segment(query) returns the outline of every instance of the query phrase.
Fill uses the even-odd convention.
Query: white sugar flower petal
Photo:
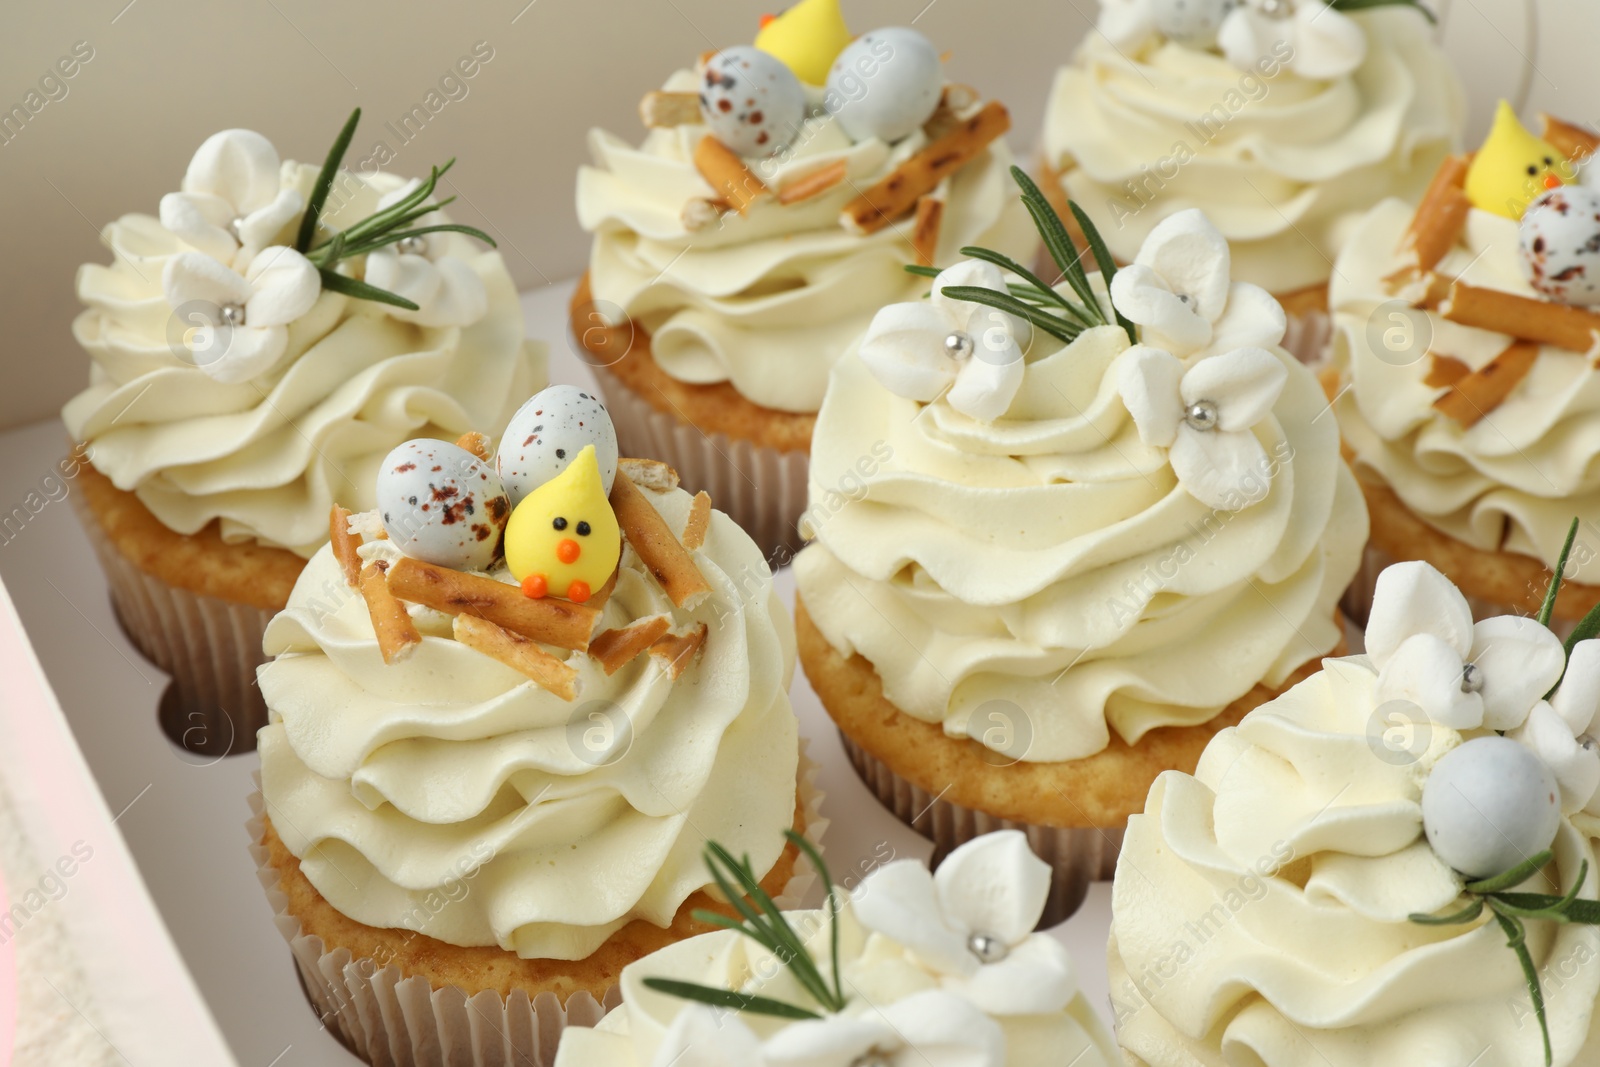
[[[1588,639],[1577,643],[1574,647],[1559,688],[1551,698],[1552,706],[1568,724],[1574,736],[1582,736],[1593,728],[1597,710],[1600,710],[1600,640]]]
[[[987,342],[977,341],[974,353],[962,366],[953,385],[947,395],[947,400],[952,408],[981,421],[992,422],[1004,415],[1009,408],[1024,379],[1025,363],[1021,348],[1007,335],[1003,347],[997,351],[989,348]]]
[[[1278,357],[1259,347],[1229,352],[1200,360],[1183,376],[1180,392],[1185,406],[1208,400],[1217,406],[1218,418],[1217,430],[1224,433],[1236,433],[1249,430],[1269,414],[1287,382],[1288,372]]]
[[[1101,0],[1097,29],[1118,48],[1130,49],[1139,45],[1157,32],[1156,22],[1148,0]]]
[[[1217,352],[1253,347],[1272,348],[1281,344],[1287,328],[1287,320],[1281,304],[1267,291],[1250,283],[1236,282],[1231,285],[1225,311],[1214,325],[1210,349]]]
[[[1168,217],[1154,227],[1136,256],[1135,264],[1152,268],[1174,292],[1188,295],[1196,312],[1208,323],[1217,322],[1224,310],[1230,286],[1231,256],[1226,240],[1200,209],[1186,209]]]
[[[1484,724],[1484,704],[1480,695],[1463,690],[1463,660],[1454,647],[1435,634],[1421,632],[1404,639],[1380,670],[1375,689],[1375,700],[1379,705],[1394,700],[1406,700],[1420,707],[1431,722],[1457,730],[1476,729]]]
[[[1583,809],[1593,798],[1600,785],[1600,747],[1584,747],[1573,735],[1568,725],[1549,703],[1541,700],[1535,705],[1523,724],[1507,734],[1534,752],[1550,769],[1560,787],[1562,812],[1569,815]]]
[[[1186,353],[1202,347],[1210,341],[1211,325],[1197,313],[1191,303],[1174,291],[1154,269],[1140,264],[1133,264],[1117,270],[1109,287],[1113,306],[1130,320],[1149,331],[1152,339]]]
[[[971,978],[946,978],[943,985],[992,1015],[1049,1014],[1063,1010],[1079,990],[1070,955],[1065,947],[1049,935],[1035,934],[1013,947],[1004,961],[980,968]]]
[[[232,205],[212,195],[177,192],[164,195],[159,204],[159,218],[162,226],[201,253],[223,261],[230,259],[239,244],[226,227],[235,216]]]
[[[240,217],[238,235],[243,246],[249,248],[265,247],[273,242],[288,223],[300,217],[306,205],[303,197],[297,189],[286,187],[281,189],[271,202]]]
[[[744,1022],[732,1013],[718,1013],[703,1004],[689,1003],[674,1019],[651,1062],[652,1067],[760,1067],[762,1060],[759,1040]]]
[[[904,1039],[890,1049],[890,1062],[897,1067],[1003,1067],[1006,1056],[1005,1038],[998,1023],[965,999],[941,990],[931,990],[909,995],[877,1013],[896,1035],[904,1035]]]
[[[876,313],[859,347],[860,357],[880,384],[896,395],[923,402],[933,401],[953,382],[958,365],[945,353],[943,341],[953,327],[946,315],[926,301],[887,305]]]
[[[942,271],[933,281],[929,303],[949,316],[954,323],[963,327],[975,311],[991,310],[975,303],[946,296],[943,291],[945,287],[979,287],[1001,292],[1007,291],[1004,276],[996,265],[980,260],[963,260]]]
[[[1476,623],[1473,628],[1473,642],[1468,659],[1477,667],[1481,680],[1485,727],[1505,731],[1520,725],[1534,706],[1558,682],[1565,664],[1565,653],[1561,640],[1535,619],[1513,616],[1501,616]]]
[[[887,1055],[905,1044],[901,1036],[879,1019],[835,1015],[821,1019],[801,1021],[787,1025],[767,1041],[761,1049],[761,1062],[776,1067],[849,1067],[874,1050]]]
[[[417,313],[398,309],[402,317],[429,327],[464,326],[479,321],[488,311],[488,295],[482,279],[466,262],[452,256],[442,256],[433,263],[442,283],[431,305],[424,305]]]
[[[182,252],[169,259],[163,270],[163,291],[170,306],[176,309],[193,302],[204,302],[218,307],[231,304],[244,305],[252,295],[252,287],[244,278],[227,265],[211,257],[194,252]]]
[[[423,308],[429,306],[439,293],[443,285],[443,278],[432,262],[421,256],[396,252],[391,245],[368,254],[364,279],[370,284],[410,300]],[[405,309],[396,308],[395,311],[405,314]]]
[[[246,273],[252,292],[245,306],[245,324],[249,327],[265,327],[286,325],[310,311],[321,292],[320,277],[316,268],[299,251],[283,246],[275,246],[263,250],[252,261]]]
[[[1268,468],[1266,452],[1251,432],[1196,431],[1183,424],[1169,453],[1169,462],[1182,487],[1203,504],[1217,510],[1238,510],[1242,504],[1253,502],[1240,499],[1246,488],[1264,476]]]
[[[1051,868],[1033,853],[1024,834],[1014,829],[986,834],[967,842],[950,853],[935,872],[934,881],[940,908],[948,923],[961,932],[996,937],[1009,946],[1020,943],[1032,933],[1044,910],[1051,882]]]
[[[256,132],[242,129],[230,129],[214,134],[203,142],[190,162],[182,184],[183,192],[208,194],[219,197],[233,205],[239,215],[248,214],[268,205],[277,197],[281,184],[280,161],[277,151],[268,139]]]
[[[1293,70],[1304,78],[1329,80],[1342,77],[1359,68],[1366,58],[1367,42],[1365,32],[1353,20],[1319,0],[1299,0],[1294,16],[1295,52],[1291,64]]]
[[[901,860],[884,865],[867,876],[852,893],[852,908],[863,926],[903,945],[940,972],[965,975],[976,970],[980,963],[968,948],[966,933],[951,926],[941,909],[933,875],[919,861]]]
[[[287,348],[288,333],[286,327],[235,327],[221,325],[213,327],[209,338],[203,330],[190,332],[190,349],[195,365],[213,379],[227,385],[251,380],[272,369]]]
[[[1426,562],[1408,561],[1391,566],[1381,572],[1376,583],[1365,638],[1367,653],[1373,664],[1381,670],[1404,641],[1416,634],[1429,633],[1437,637],[1456,653],[1458,661],[1465,662],[1473,645],[1473,622],[1471,610],[1464,596],[1444,575]]]
[[[1235,7],[1224,19],[1218,31],[1217,44],[1230,64],[1241,70],[1252,70],[1258,62],[1272,54],[1275,49],[1292,51],[1289,20],[1267,18],[1247,3]]]
[[[1137,344],[1124,352],[1118,361],[1117,378],[1119,394],[1133,419],[1142,441],[1155,447],[1170,447],[1176,438],[1184,414],[1179,385],[1184,374],[1182,362],[1166,351]]]
[[[423,184],[421,179],[414,177],[405,182],[399,187],[380,196],[377,206],[377,211],[381,212],[404,200],[418,190]]]

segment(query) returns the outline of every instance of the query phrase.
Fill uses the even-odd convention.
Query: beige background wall
[[[451,213],[494,234],[519,285],[531,287],[573,276],[585,265],[587,241],[572,219],[572,174],[585,157],[584,132],[595,123],[630,136],[641,133],[635,110],[641,93],[705,50],[752,39],[760,16],[789,0],[388,0],[101,0],[24,4],[7,1],[0,9],[0,113],[30,102],[38,111],[20,131],[0,134],[0,324],[0,428],[51,417],[85,379],[88,362],[69,337],[76,265],[109,258],[98,242],[99,225],[125,212],[154,212],[161,194],[175,189],[194,147],[215,130],[240,125],[264,132],[287,158],[319,160],[351,107],[365,109],[352,158],[363,159],[380,139],[396,152],[390,171],[425,175],[429,164],[457,155],[450,191],[461,197]],[[847,16],[856,30],[913,22],[951,55],[949,72],[1012,105],[1018,148],[1034,144],[1050,79],[1095,16],[1097,0],[843,0]],[[1527,85],[1531,108],[1548,107],[1585,121],[1600,120],[1600,81],[1593,54],[1600,18],[1593,0],[1541,0],[1534,20],[1523,0],[1434,0],[1443,12],[1445,43],[1469,75],[1475,130],[1481,130],[1493,100]],[[474,77],[439,92],[446,103],[408,144],[387,128],[423,99],[473,46],[492,55]],[[55,69],[76,47],[90,57],[66,80]]]

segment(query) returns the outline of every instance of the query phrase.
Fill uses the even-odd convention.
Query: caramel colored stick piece
[[[576,698],[578,690],[576,670],[542,649],[532,640],[477,617],[461,613],[454,618],[453,631],[457,641],[486,655],[517,671],[563,700],[570,702]]]
[[[329,524],[330,541],[333,553],[340,565],[348,586],[355,587],[361,582],[362,562],[356,550],[363,542],[361,537],[349,530],[350,511],[336,504],[331,508]]]
[[[960,114],[968,110],[978,102],[979,94],[973,87],[958,83],[951,83],[944,86],[939,104],[923,126],[924,133],[930,141],[935,141],[952,131],[960,122]]]
[[[698,94],[690,92],[673,92],[656,90],[646,93],[640,104],[640,117],[645,126],[651,128],[673,127],[697,123],[702,120]]]
[[[620,458],[619,463],[619,471],[626,474],[637,486],[659,492],[665,492],[677,488],[680,483],[679,476],[675,469],[660,460],[629,458]]]
[[[1549,115],[1541,113],[1544,139],[1548,141],[1574,163],[1587,159],[1600,149],[1600,136],[1580,127]]]
[[[492,456],[490,448],[490,439],[486,434],[476,431],[469,431],[458,438],[456,445],[484,461],[490,460]]]
[[[454,615],[466,614],[491,622],[530,640],[578,651],[585,651],[599,611],[588,604],[578,604],[554,598],[529,598],[518,587],[409,558],[398,561],[389,571],[389,586],[396,596]]]
[[[934,266],[936,256],[945,201],[930,194],[922,197],[917,204],[912,242],[918,264],[922,266]]]
[[[847,175],[847,164],[845,160],[840,159],[809,173],[791,183],[777,194],[780,203],[786,205],[797,203],[822,194],[843,182]]]
[[[1450,288],[1456,279],[1433,271],[1419,272],[1415,266],[1405,266],[1382,278],[1387,293],[1409,301],[1414,307],[1431,310],[1435,309],[1448,297]]]
[[[1458,381],[1450,391],[1434,402],[1433,407],[1465,428],[1470,428],[1501,404],[1530,370],[1539,353],[1540,345],[1519,339],[1483,367]]]
[[[1465,156],[1449,156],[1441,163],[1423,196],[1402,241],[1401,251],[1414,259],[1414,266],[1421,272],[1431,271],[1456,244],[1470,209],[1470,202],[1463,191],[1468,165]]]
[[[406,658],[422,640],[421,636],[405,607],[394,595],[385,577],[387,565],[384,561],[374,561],[361,570],[359,582],[360,591],[366,603],[381,653],[386,664],[393,664]]]
[[[586,605],[594,610],[598,616],[614,591],[618,581],[620,566],[611,575],[601,588],[592,594]]]
[[[667,634],[649,647],[650,654],[659,660],[671,679],[676,680],[692,663],[704,644],[708,633],[708,626],[702,622],[685,635]]]
[[[681,539],[683,546],[692,551],[702,547],[708,530],[711,511],[711,500],[707,492],[701,491],[694,497],[690,512]]]
[[[1423,383],[1432,388],[1452,387],[1472,374],[1471,367],[1463,361],[1450,356],[1435,352],[1429,352],[1430,367]]]
[[[658,615],[638,620],[623,628],[607,630],[596,636],[589,649],[589,654],[599,661],[606,675],[611,675],[651,647],[669,631],[671,623],[668,615]]]
[[[625,538],[676,606],[692,607],[710,593],[710,587],[696,565],[692,556],[671,532],[661,515],[626,474],[619,469],[609,499]]]
[[[740,215],[746,214],[752,204],[771,193],[768,187],[744,163],[741,158],[714,136],[707,135],[701,139],[694,152],[695,167],[716,192],[727,200]]]
[[[1448,321],[1505,334],[1519,339],[1551,345],[1579,353],[1588,353],[1596,344],[1595,332],[1600,331],[1600,315],[1577,307],[1534,299],[1493,289],[1470,286],[1458,281],[1451,286],[1448,298],[1440,307],[1440,314]]]
[[[913,210],[921,197],[934,190],[947,175],[954,173],[1010,129],[1010,116],[1003,104],[992,101],[975,115],[960,122],[954,129],[905,160],[897,169],[844,207],[841,221],[846,229],[859,234],[873,233]]]

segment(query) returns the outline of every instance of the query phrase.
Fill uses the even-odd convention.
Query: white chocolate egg
[[[604,405],[596,396],[573,385],[553,385],[532,396],[512,417],[502,438],[494,463],[514,508],[532,491],[560,474],[586,445],[594,445],[604,491],[609,494],[615,478],[619,454],[614,425]]]
[[[454,444],[426,438],[404,442],[389,453],[380,466],[376,480],[377,502],[385,530],[396,547],[408,557],[459,570],[485,570],[493,560],[512,509],[500,478],[487,463]]]
[[[752,46],[735,46],[718,51],[704,65],[699,97],[703,121],[714,136],[741,157],[766,158],[786,148],[797,137],[808,111],[804,89],[790,68],[774,56]]]
[[[1226,16],[1240,4],[1241,0],[1150,0],[1150,10],[1158,31],[1170,40],[1189,47],[1200,49],[1209,48],[1216,44],[1219,30]]]
[[[1484,736],[1467,741],[1441,758],[1424,784],[1421,803],[1424,828],[1428,841],[1443,861],[1470,878],[1482,879],[1499,875],[1550,846],[1558,830],[1561,813],[1558,785],[1551,771],[1541,759],[1521,743],[1503,736]]]
[[[939,54],[927,37],[912,28],[892,27],[867,32],[845,48],[835,60],[827,80],[823,107],[836,117],[843,131],[856,142],[876,138],[891,143],[902,139],[921,127],[937,109],[945,82]]]
[[[1519,229],[1519,248],[1524,274],[1534,289],[1552,300],[1569,305],[1588,306],[1600,303],[1600,192],[1586,187],[1568,185],[1547,191],[1531,203],[1523,215]]]

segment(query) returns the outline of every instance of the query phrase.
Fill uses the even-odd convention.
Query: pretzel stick
[[[462,613],[454,618],[453,633],[457,641],[486,655],[517,671],[563,700],[570,702],[577,698],[577,670],[540,648],[531,640],[487,621]]]
[[[609,598],[615,590],[620,572],[620,563],[618,569],[613,571],[611,575],[601,588],[592,594],[586,605],[595,610],[598,616]]]
[[[641,101],[639,111],[642,122],[646,127],[655,128],[673,127],[701,122],[702,116],[698,93],[658,91],[647,92]]]
[[[920,198],[917,204],[912,241],[917,263],[922,266],[934,266],[945,204],[943,199],[930,194]]]
[[[1432,388],[1453,387],[1473,373],[1471,367],[1463,361],[1450,356],[1434,352],[1428,352],[1431,361],[1429,370],[1424,380],[1424,384]]]
[[[1468,166],[1465,156],[1450,156],[1443,161],[1427,189],[1402,240],[1401,251],[1415,258],[1415,266],[1422,272],[1431,271],[1457,243],[1471,206],[1463,189]]]
[[[675,605],[692,607],[710,593],[710,587],[698,569],[691,555],[670,531],[661,515],[625,473],[619,469],[609,499],[625,538]]]
[[[638,486],[658,492],[664,492],[678,487],[680,483],[677,471],[665,463],[657,460],[630,458],[619,458],[618,468],[620,472],[625,474]]]
[[[1001,103],[991,102],[975,115],[962,121],[950,132],[931,143],[907,159],[894,171],[847,205],[840,221],[847,230],[860,234],[874,233],[914,209],[919,198],[936,188],[940,181],[979,154],[1010,128],[1010,115]]]
[[[1576,163],[1587,159],[1600,149],[1600,136],[1582,128],[1549,115],[1541,113],[1543,137],[1558,149],[1570,161]]]
[[[671,679],[676,680],[692,663],[704,644],[708,633],[708,625],[701,623],[688,633],[683,635],[669,634],[652,644],[649,649],[650,654],[658,659]]]
[[[680,540],[684,547],[692,551],[701,548],[708,530],[711,510],[711,500],[707,492],[701,491],[694,497],[690,513]]]
[[[454,615],[467,614],[493,623],[531,640],[572,650],[585,651],[599,611],[593,607],[551,598],[534,599],[524,596],[516,586],[407,558],[396,563],[389,571],[389,586],[396,596]]]
[[[1577,307],[1543,301],[1493,289],[1470,286],[1458,281],[1451,286],[1448,299],[1439,307],[1442,317],[1451,322],[1501,333],[1517,338],[1551,345],[1579,353],[1588,353],[1595,345],[1595,333],[1600,330],[1600,315]]]
[[[1469,429],[1501,404],[1531,369],[1539,353],[1540,345],[1519,339],[1482,368],[1461,379],[1450,391],[1436,400],[1432,407],[1459,423],[1463,429]]]
[[[822,194],[843,182],[847,175],[847,163],[843,158],[819,168],[795,180],[777,194],[780,204],[787,205],[800,202]]]
[[[393,664],[406,658],[422,640],[421,636],[405,607],[392,593],[384,576],[388,566],[384,561],[374,561],[361,570],[359,582],[360,591],[367,605],[376,638],[385,664]]]
[[[362,562],[356,550],[363,543],[363,539],[349,530],[350,511],[336,504],[330,510],[329,529],[332,551],[340,565],[347,585],[354,587],[360,582]]]
[[[458,438],[456,445],[483,461],[491,460],[490,439],[487,435],[477,431],[469,431]]]
[[[960,113],[967,111],[979,101],[979,94],[972,86],[956,83],[949,83],[944,87],[939,104],[923,126],[925,136],[931,141],[937,140],[952,131],[960,122]]]
[[[708,134],[701,139],[694,152],[694,162],[697,169],[714,190],[728,201],[740,215],[746,214],[753,203],[770,194],[770,189],[746,166],[740,157],[715,137]]]
[[[639,620],[625,627],[603,631],[591,643],[588,653],[599,661],[605,673],[609,676],[647,650],[669,631],[671,623],[669,616],[662,614]]]

